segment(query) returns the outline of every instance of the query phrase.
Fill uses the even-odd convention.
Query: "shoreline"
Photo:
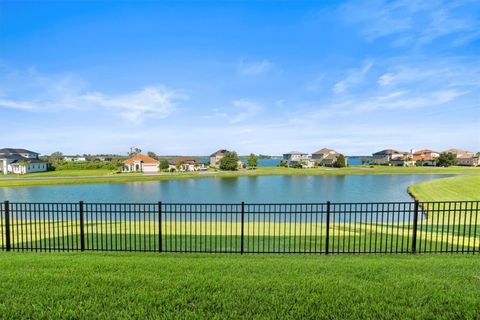
[[[246,177],[269,176],[280,176],[333,175],[337,176],[354,175],[380,175],[403,174],[480,174],[480,167],[454,167],[442,168],[436,167],[432,168],[418,167],[384,167],[380,166],[371,168],[367,167],[327,168],[301,169],[270,167],[261,167],[254,170],[235,171],[231,172],[225,171],[185,173],[166,173],[134,175],[127,175],[123,174],[115,175],[110,174],[81,176],[57,176],[45,174],[46,175],[24,176],[20,176],[0,178],[0,188],[40,186],[57,185],[88,184],[107,183],[119,183],[138,182],[159,181],[189,179],[208,178],[227,178]]]

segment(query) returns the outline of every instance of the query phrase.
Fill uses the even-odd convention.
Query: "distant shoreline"
[[[261,167],[254,170],[228,171],[218,171],[179,173],[135,174],[112,174],[104,170],[98,170],[98,175],[95,174],[96,170],[86,170],[83,176],[81,170],[68,170],[47,172],[22,176],[9,176],[4,178],[0,178],[0,187],[18,187],[81,184],[106,183],[119,183],[153,181],[161,181],[179,179],[214,178],[228,178],[248,176],[278,176],[282,175],[287,176],[314,175],[359,175],[382,174],[480,174],[480,167],[450,167],[446,168],[434,167],[393,167],[377,166],[373,167],[365,166],[354,166],[356,167],[338,168],[325,168],[299,169],[275,167]]]

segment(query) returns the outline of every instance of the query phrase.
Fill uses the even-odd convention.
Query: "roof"
[[[136,161],[139,161],[148,164],[148,163],[153,164],[158,164],[159,162],[159,161],[148,156],[142,154],[138,154],[128,159],[123,161],[124,164],[132,164]]]
[[[218,150],[212,154],[211,153],[211,157],[218,156],[222,156],[229,151],[225,149],[221,149],[219,150]]]
[[[458,155],[474,155],[474,153],[470,151],[463,150],[452,148],[453,149],[449,149],[442,152],[445,153],[452,153]]]
[[[190,157],[178,157],[169,161],[169,163],[173,165],[177,165],[183,163],[195,164],[196,162],[196,160]]]
[[[290,152],[284,154],[297,155],[307,155],[307,153],[303,152],[294,151],[290,151]]]
[[[2,148],[4,149],[0,149],[0,154],[19,154],[23,153],[40,154],[38,153],[24,149],[12,148]]]
[[[39,159],[26,158],[24,157],[18,156],[18,158],[11,162],[12,165],[18,164],[23,161],[25,161],[29,163],[35,164],[40,163],[46,163],[46,162]]]
[[[335,150],[326,148],[323,148],[313,153],[314,154],[321,154],[334,153],[338,153]]]
[[[10,164],[20,163],[18,162],[26,161],[30,163],[48,163],[45,161],[43,161],[37,158],[30,158],[24,157],[18,154],[10,154],[8,155],[0,155],[0,159],[5,159],[14,160],[10,162],[12,163]]]
[[[423,150],[419,150],[413,153],[413,155],[421,155],[429,153],[439,153],[439,152],[428,149],[421,149]]]
[[[407,152],[398,151],[393,149],[385,149],[378,152],[372,154],[375,155],[384,155],[401,154],[406,154]]]

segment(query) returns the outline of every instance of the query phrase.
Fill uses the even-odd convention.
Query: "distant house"
[[[332,149],[324,148],[313,153],[311,158],[317,165],[328,166],[333,166],[337,160],[337,159],[340,155],[341,154],[336,151]],[[347,163],[347,159],[345,158],[345,159]]]
[[[413,152],[412,157],[413,161],[418,162],[416,161],[423,163],[421,164],[425,165],[435,166],[435,159],[437,159],[440,155],[440,153],[432,150],[426,149],[422,149],[424,150],[420,150]]]
[[[462,158],[470,158],[475,156],[474,152],[463,150],[453,148],[444,151],[441,153],[448,153],[455,154],[457,158],[457,159]]]
[[[159,161],[148,156],[142,154],[138,154],[122,162],[124,163],[123,172],[136,172],[151,173],[155,173],[159,171]]]
[[[220,166],[220,161],[228,151],[229,150],[223,149],[221,149],[217,151],[210,155],[210,166],[217,168]]]
[[[169,161],[169,169],[181,171],[203,171],[208,169],[205,165],[204,163],[198,162],[194,159],[189,157],[178,157]]]
[[[456,159],[458,165],[465,166],[480,166],[480,157],[478,156],[473,156],[469,157],[461,157]]]
[[[6,148],[0,150],[0,171],[4,174],[12,173],[19,174],[24,174],[36,172],[40,172],[47,171],[48,167],[47,162],[43,161],[38,158],[39,154],[35,152],[24,149]]]
[[[87,161],[85,156],[64,156],[63,160],[69,162],[83,162]]]
[[[373,158],[373,163],[378,164],[386,164],[390,165],[400,163],[400,161],[403,165],[403,162],[407,156],[409,152],[396,151],[398,150],[390,149],[386,149],[372,154]]]
[[[311,156],[307,153],[295,151],[293,151],[283,154],[282,159],[282,163],[289,167],[296,167],[300,166],[305,167],[313,167],[315,163],[311,158]]]

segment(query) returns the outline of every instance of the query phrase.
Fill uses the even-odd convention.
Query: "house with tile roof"
[[[122,172],[136,172],[151,173],[155,173],[159,171],[159,161],[155,159],[142,154],[138,154],[124,161],[123,162],[124,166]]]
[[[448,153],[455,154],[457,158],[470,158],[475,156],[475,153],[470,151],[462,150],[453,148],[444,151],[441,153]]]
[[[39,153],[24,149],[10,148],[4,148],[0,150],[0,172],[4,174],[12,173],[17,174],[26,174],[36,172],[43,172],[48,170],[48,163],[39,159]]]
[[[440,156],[439,152],[428,149],[421,149],[423,150],[419,150],[412,153],[412,159],[419,165],[435,166],[436,162],[434,161]]]

